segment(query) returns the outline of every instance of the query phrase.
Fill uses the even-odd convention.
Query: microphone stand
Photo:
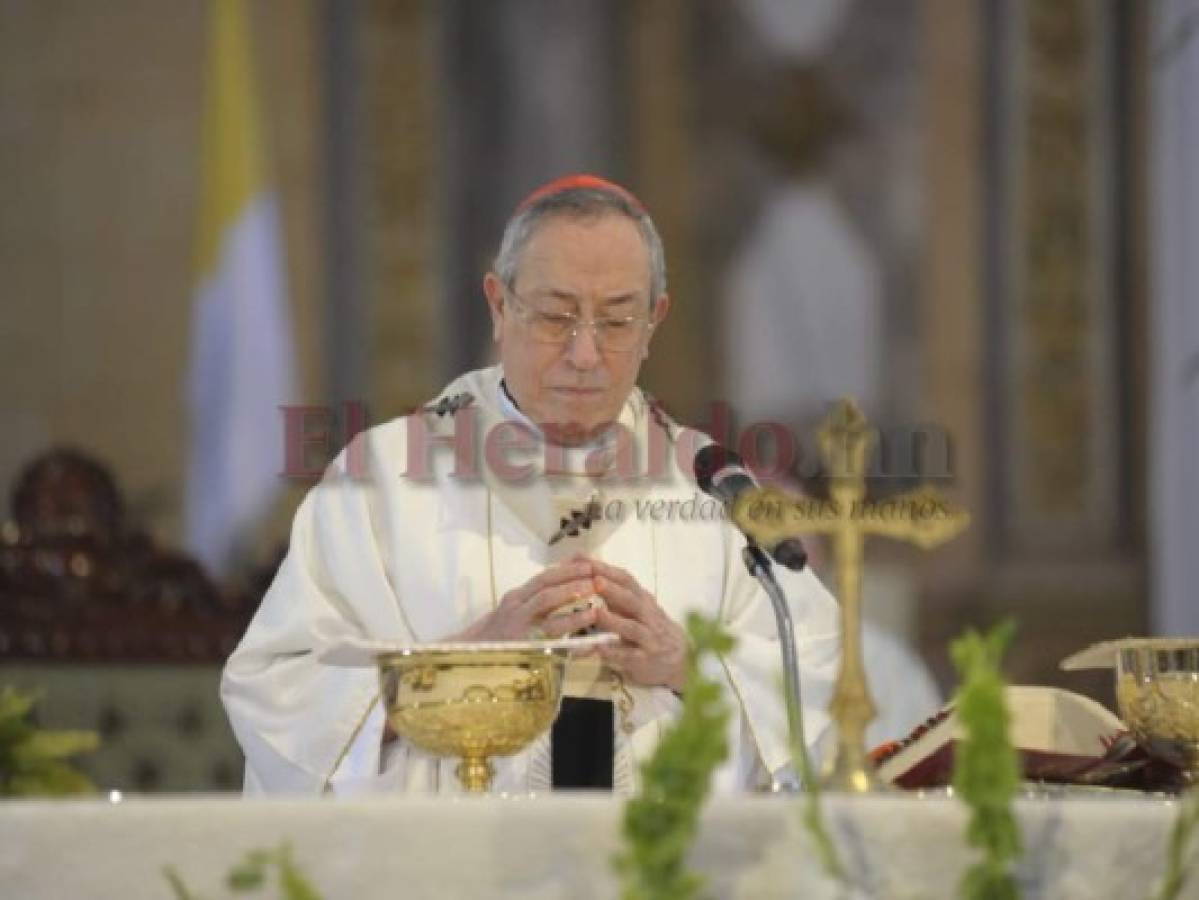
[[[742,558],[747,570],[761,585],[770,599],[775,616],[782,660],[785,698],[793,762],[798,762],[804,782],[808,782],[813,776],[807,761],[806,746],[803,728],[799,672],[793,622],[786,598],[773,572],[770,558],[757,543],[750,539],[742,550]],[[801,789],[797,779],[787,782],[775,783],[775,789],[793,792]]]

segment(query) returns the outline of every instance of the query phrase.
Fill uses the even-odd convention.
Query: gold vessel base
[[[489,791],[495,770],[486,755],[464,755],[456,768],[455,772],[466,791],[472,793],[485,793]]]

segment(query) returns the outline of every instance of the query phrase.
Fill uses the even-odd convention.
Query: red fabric
[[[645,214],[645,207],[630,191],[615,183],[591,174],[580,173],[557,178],[537,188],[518,205],[516,212],[521,212],[542,199],[565,191],[580,188],[587,188],[605,191],[619,195],[640,213]]]

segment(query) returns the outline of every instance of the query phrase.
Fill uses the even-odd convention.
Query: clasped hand
[[[587,557],[578,556],[546,570],[503,596],[496,608],[456,637],[463,640],[520,640],[536,634],[553,639],[595,626],[597,630],[617,634],[621,643],[600,646],[595,652],[612,668],[642,686],[663,686],[681,692],[685,680],[687,640],[684,630],[663,611],[652,594],[644,589],[628,571]],[[554,616],[554,611],[594,595],[603,598],[605,605]]]

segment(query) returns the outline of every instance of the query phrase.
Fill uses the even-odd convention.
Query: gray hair
[[[500,247],[493,262],[494,271],[509,288],[513,287],[521,254],[537,229],[544,220],[554,216],[586,219],[611,214],[622,215],[635,223],[646,245],[650,266],[650,305],[667,290],[667,281],[664,248],[658,232],[648,212],[617,192],[595,187],[575,187],[552,193],[535,201],[512,216],[505,227]]]

